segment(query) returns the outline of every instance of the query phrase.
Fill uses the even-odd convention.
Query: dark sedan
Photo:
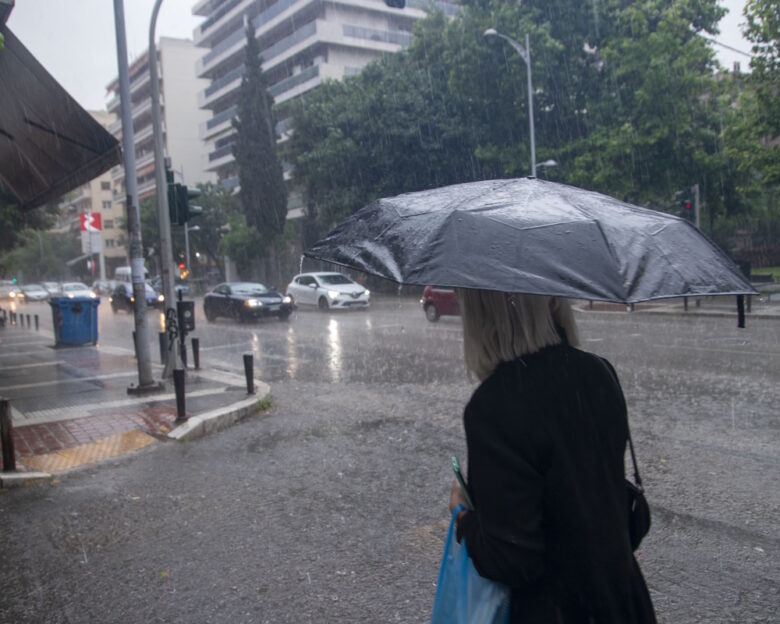
[[[115,313],[122,309],[132,313],[134,306],[134,297],[132,284],[128,282],[118,282],[111,294],[109,298],[112,311]],[[150,285],[145,283],[145,294],[147,307],[152,308],[163,308],[164,298],[161,294],[154,290]]]
[[[292,306],[290,298],[259,283],[237,282],[219,284],[204,297],[204,312],[206,319],[210,322],[221,316],[232,318],[237,322],[271,316],[277,317],[281,320],[286,320],[292,312]]]

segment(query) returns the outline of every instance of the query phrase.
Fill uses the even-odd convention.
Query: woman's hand
[[[462,505],[467,508],[460,511],[456,518],[456,523],[459,522],[463,515],[467,514],[468,504],[464,494],[456,478],[452,484],[450,495],[449,506],[450,514],[458,505]]]

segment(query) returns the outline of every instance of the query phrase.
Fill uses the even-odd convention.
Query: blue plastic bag
[[[453,512],[445,544],[438,580],[431,622],[435,624],[507,624],[509,620],[510,590],[507,586],[480,576],[468,555],[465,543],[459,545],[455,536],[455,517],[461,508],[455,508]]]

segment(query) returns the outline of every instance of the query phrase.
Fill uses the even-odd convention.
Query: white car
[[[24,297],[24,301],[28,302],[33,301],[44,301],[49,298],[49,294],[40,284],[30,284],[22,287],[22,292]]]
[[[85,284],[77,282],[66,282],[62,284],[61,292],[63,296],[70,298],[79,297],[97,298],[97,295]]]
[[[314,273],[303,273],[295,276],[286,289],[286,295],[290,297],[294,305],[308,305],[317,306],[320,310],[353,308],[367,308],[370,304],[370,291],[343,274],[334,272],[318,272]]]

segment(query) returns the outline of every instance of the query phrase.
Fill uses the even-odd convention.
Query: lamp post
[[[513,48],[517,51],[525,63],[527,68],[527,75],[529,106],[530,148],[531,146],[531,173],[532,177],[536,177],[535,133],[534,127],[533,98],[531,61],[530,52],[529,34],[525,34],[525,47],[513,39],[496,31],[495,29],[491,28],[485,31],[483,35],[486,37],[491,36],[496,36],[506,41]]]

